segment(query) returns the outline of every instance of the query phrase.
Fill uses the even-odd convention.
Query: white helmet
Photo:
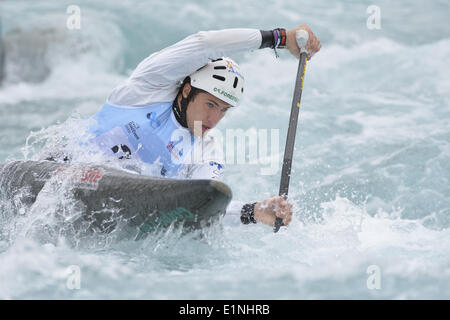
[[[190,75],[191,81],[191,86],[205,91],[233,106],[237,106],[243,96],[244,86],[244,78],[240,71],[238,64],[228,57],[224,57],[216,60],[212,60],[206,65]]]

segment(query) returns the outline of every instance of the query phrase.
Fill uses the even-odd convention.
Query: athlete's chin
[[[191,133],[196,137],[200,137],[200,138],[206,135],[208,131],[209,130],[202,129],[201,131],[199,130],[191,130]]]
[[[198,137],[202,137],[206,135],[212,128],[204,125],[200,126],[202,127],[195,127],[194,125],[194,131],[191,126],[189,126],[190,130],[193,134],[194,136]]]

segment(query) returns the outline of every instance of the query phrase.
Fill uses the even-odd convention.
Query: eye
[[[211,103],[206,103],[206,104],[209,108],[213,108],[216,106]]]
[[[229,108],[222,108],[221,111],[222,113],[226,113],[227,112]]]

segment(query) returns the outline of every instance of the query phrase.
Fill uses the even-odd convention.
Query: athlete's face
[[[204,136],[208,130],[214,128],[225,115],[230,106],[229,104],[208,93],[198,93],[193,100],[192,99],[188,105],[186,116],[188,127],[195,136]],[[191,88],[190,84],[186,84],[183,90],[183,96],[187,97]],[[196,124],[197,121],[202,122]]]

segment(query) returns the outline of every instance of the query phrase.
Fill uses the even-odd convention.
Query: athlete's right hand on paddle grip
[[[254,209],[254,216],[255,220],[264,223],[268,225],[273,226],[277,217],[281,218],[284,225],[287,227],[292,219],[292,204],[291,204],[281,196],[276,196],[257,203]]]
[[[296,32],[298,30],[305,30],[308,34],[308,40],[306,45],[306,49],[308,53],[308,61],[316,53],[320,50],[321,44],[319,40],[307,25],[304,24],[297,27],[287,31],[286,47],[290,52],[293,55],[297,58],[301,57],[300,56],[300,49],[297,43]]]

